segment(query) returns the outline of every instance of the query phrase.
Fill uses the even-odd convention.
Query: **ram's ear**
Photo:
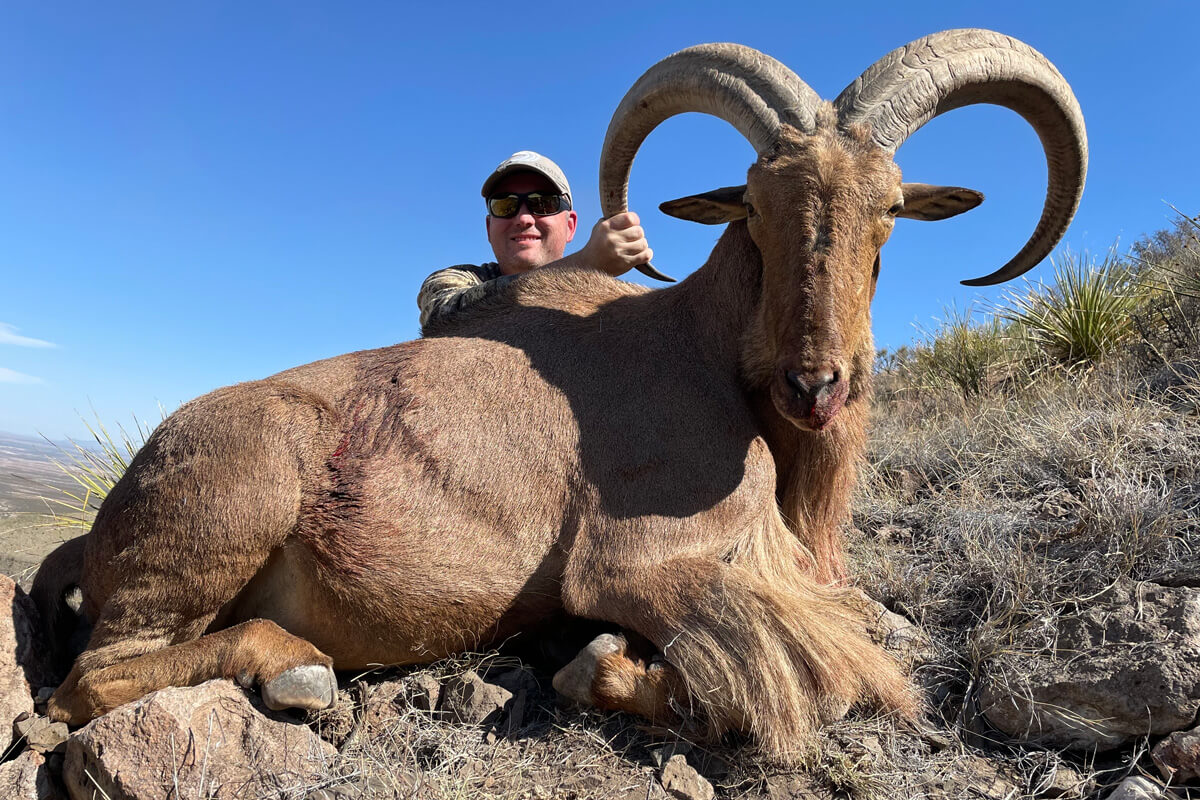
[[[747,217],[747,213],[743,200],[746,189],[745,185],[730,187],[725,187],[701,194],[680,198],[662,203],[659,207],[663,213],[682,219],[709,225],[722,224]]]
[[[904,199],[903,210],[896,216],[925,221],[936,221],[946,219],[973,209],[984,201],[983,193],[968,188],[937,186],[920,183],[902,183],[902,190]]]

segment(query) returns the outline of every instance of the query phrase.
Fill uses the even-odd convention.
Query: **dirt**
[[[63,492],[77,492],[78,484],[68,476],[58,464],[66,460],[65,449],[72,446],[68,443],[53,443],[46,440],[0,432],[0,573],[10,576],[26,590],[40,561],[62,542],[79,534],[80,529],[57,523],[52,514],[63,511],[53,500],[68,499]]]

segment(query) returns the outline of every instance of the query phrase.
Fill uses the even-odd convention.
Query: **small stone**
[[[502,687],[486,682],[475,671],[468,671],[447,685],[443,693],[442,708],[453,719],[465,724],[475,725],[496,722],[512,697],[512,693]]]
[[[1112,793],[1107,796],[1106,800],[1166,800],[1176,796],[1172,793],[1168,793],[1164,787],[1147,778],[1141,776],[1126,778]]]
[[[414,708],[431,713],[436,711],[441,698],[442,685],[434,676],[428,673],[420,673],[408,677],[407,684],[409,693],[409,700]]]
[[[1059,800],[1078,800],[1091,792],[1094,788],[1092,781],[1082,775],[1076,770],[1064,763],[1060,762],[1052,766],[1052,771],[1048,771],[1044,778],[1037,785],[1036,796]]]
[[[713,800],[715,793],[711,784],[689,765],[684,755],[673,755],[662,769],[661,783],[670,796],[679,800]]]
[[[1173,784],[1183,783],[1200,776],[1200,728],[1189,731],[1181,731],[1172,733],[1158,743],[1151,753],[1151,757],[1163,778]]]
[[[13,731],[15,739],[24,739],[31,749],[41,753],[45,753],[57,750],[61,752],[69,736],[69,730],[67,724],[62,722],[52,722],[45,716],[23,713],[13,722]]]
[[[685,741],[680,740],[666,743],[658,747],[651,749],[649,754],[652,762],[656,768],[662,769],[673,756],[678,755],[685,756],[691,752],[692,748],[691,744]]]

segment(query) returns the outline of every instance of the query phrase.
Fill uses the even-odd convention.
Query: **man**
[[[448,319],[463,308],[500,289],[519,274],[538,268],[592,267],[615,277],[653,258],[636,214],[628,211],[597,223],[582,250],[564,258],[564,248],[574,237],[578,219],[571,202],[571,190],[564,174],[555,162],[533,151],[519,151],[501,163],[484,183],[481,192],[487,203],[486,231],[497,262],[475,265],[461,265],[435,272],[425,280],[418,295],[422,332],[434,320]]]

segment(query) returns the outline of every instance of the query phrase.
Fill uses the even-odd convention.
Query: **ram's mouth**
[[[847,381],[838,381],[819,390],[807,392],[800,391],[784,377],[773,382],[771,389],[772,401],[779,413],[800,429],[815,432],[825,431],[835,422],[839,413],[845,406],[850,398],[849,385]]]

